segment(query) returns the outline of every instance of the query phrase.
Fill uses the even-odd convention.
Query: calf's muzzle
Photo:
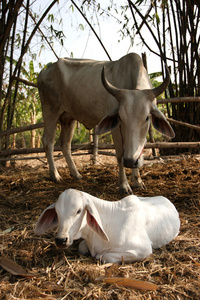
[[[65,238],[55,238],[55,242],[57,246],[57,247],[62,248],[66,248],[67,246],[67,240],[69,239]]]

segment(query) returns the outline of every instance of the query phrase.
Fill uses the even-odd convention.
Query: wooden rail
[[[180,97],[176,98],[172,98],[162,99],[158,99],[157,102],[159,104],[163,104],[172,103],[176,104],[186,102],[200,102],[200,97]]]
[[[0,131],[0,137],[16,133],[32,130],[44,127],[44,122],[41,123],[33,124],[25,126],[15,128],[3,131]]]
[[[146,149],[165,148],[200,148],[200,142],[158,142],[156,143],[147,143],[145,146]],[[94,136],[94,142],[89,143],[80,145],[72,145],[72,151],[74,152],[80,150],[88,150],[93,151],[94,156],[97,156],[98,150],[115,149],[113,144],[98,144],[98,137],[96,142],[95,135]],[[14,149],[4,150],[0,151],[1,160],[9,156],[15,155],[37,153],[41,153],[45,152],[43,148],[30,148],[28,149]],[[0,137],[12,134],[26,131],[33,130],[44,127],[44,122],[40,123],[24,126],[3,131],[0,132]],[[200,97],[181,97],[179,98],[175,98],[163,99],[157,100],[158,104],[173,103],[177,103],[175,104],[186,102],[200,102]],[[170,118],[167,118],[168,121],[179,126],[184,126],[196,130],[200,133],[200,126],[190,124],[180,121],[175,120]],[[53,151],[61,151],[61,148],[59,146],[55,146]],[[25,80],[20,80],[16,77],[15,79],[28,84]],[[34,83],[33,86],[37,86]],[[108,151],[107,154],[108,156]]]
[[[145,147],[143,148],[147,149],[158,148],[158,149],[163,148],[200,148],[200,142],[158,142],[154,143],[146,143]],[[0,151],[0,157],[5,157],[15,155],[37,153],[45,153],[44,148],[28,148],[24,149],[20,148],[21,149],[16,149],[4,150]],[[93,148],[93,143],[88,143],[86,144],[76,145],[72,145],[72,152],[75,152],[81,150],[92,150]],[[99,150],[110,150],[115,149],[114,144],[99,144],[98,147]],[[59,146],[55,146],[54,149],[55,153],[57,151],[61,151],[61,147]]]

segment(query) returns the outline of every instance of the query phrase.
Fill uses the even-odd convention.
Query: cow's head
[[[87,194],[77,190],[72,189],[68,189],[61,194],[56,202],[45,209],[39,218],[35,228],[35,234],[42,234],[54,227],[58,225],[58,230],[57,235],[55,239],[56,245],[60,248],[64,248],[70,246],[73,242],[73,240],[81,238],[81,232],[87,223],[90,228],[98,234],[103,240],[109,240],[102,226],[101,220],[97,210],[91,199],[86,197]]]
[[[162,84],[154,89],[134,90],[118,89],[109,83],[105,76],[105,70],[103,67],[102,74],[102,82],[105,88],[111,95],[115,97],[119,104],[117,109],[104,117],[97,126],[96,134],[101,134],[114,129],[115,127],[120,126],[120,132],[123,145],[123,152],[124,166],[129,168],[140,167],[140,158],[146,141],[146,137],[151,120],[156,130],[171,138],[175,136],[173,129],[167,121],[163,113],[159,111],[156,105],[156,97],[165,91],[170,81],[170,77],[168,69],[166,67],[166,77]]]

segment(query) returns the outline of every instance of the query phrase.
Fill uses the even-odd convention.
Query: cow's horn
[[[157,87],[153,89],[153,92],[155,96],[156,97],[163,93],[166,89],[169,84],[170,80],[170,75],[168,67],[166,65],[166,77],[163,82],[162,84]]]
[[[120,90],[108,82],[105,76],[105,67],[103,67],[101,75],[102,84],[103,84],[105,88],[109,93],[115,97],[119,92]]]

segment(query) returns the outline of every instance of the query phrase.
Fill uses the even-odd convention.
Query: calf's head
[[[93,202],[89,197],[87,198],[86,194],[76,190],[70,189],[63,192],[59,197],[57,202],[51,205],[45,209],[39,218],[36,225],[35,230],[35,234],[42,234],[47,231],[56,226],[58,226],[58,231],[55,240],[57,247],[64,248],[70,246],[73,242],[73,240],[81,238],[81,234],[83,229],[88,225],[94,231],[104,240],[108,240],[107,234],[105,232],[103,228],[99,214]]]
[[[158,109],[156,105],[156,97],[162,93],[167,87],[170,80],[169,70],[166,67],[166,77],[163,83],[159,86],[153,89],[137,90],[118,89],[109,83],[105,76],[105,70],[103,67],[102,74],[102,82],[105,88],[111,95],[115,97],[119,104],[117,109],[104,117],[97,126],[97,134],[101,134],[114,129],[115,127],[120,126],[121,139],[123,146],[123,152],[124,166],[129,168],[140,167],[140,158],[146,141],[146,137],[149,127],[151,119],[156,130],[167,136],[172,138],[175,136],[172,128],[162,113]]]

